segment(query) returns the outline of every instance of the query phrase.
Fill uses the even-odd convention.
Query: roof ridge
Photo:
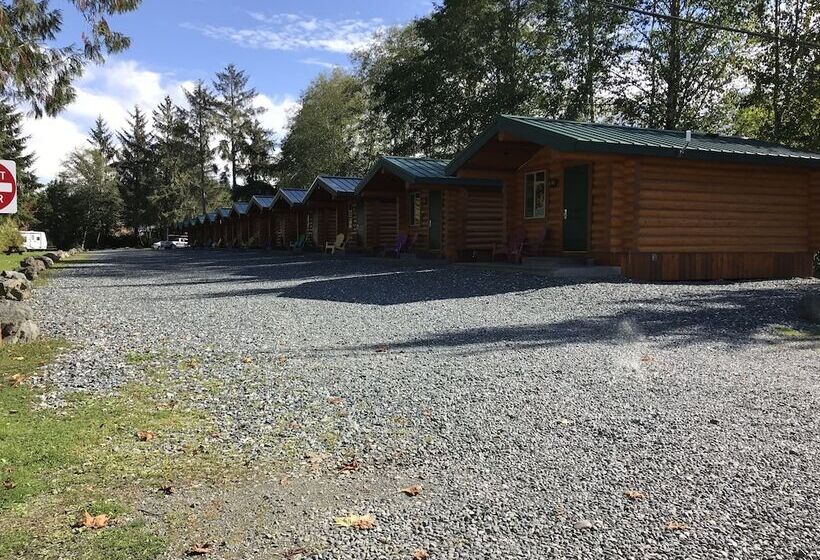
[[[644,127],[630,124],[580,121],[569,119],[562,119],[534,116],[507,114],[502,114],[501,117],[523,120],[536,120],[546,122],[566,123],[584,126],[607,128],[635,131],[642,131],[685,136],[687,132],[691,132],[693,138],[698,137],[712,139],[743,140],[741,141],[754,143],[760,146],[775,146],[797,151],[797,149],[781,143],[754,138],[735,134],[727,134],[707,132],[694,129],[671,129]],[[800,151],[804,151],[801,147]]]

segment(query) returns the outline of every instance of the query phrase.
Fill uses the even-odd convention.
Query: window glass
[[[525,217],[530,218],[540,218],[545,216],[546,202],[546,171],[538,171],[540,172],[529,173],[525,175]]]
[[[421,214],[420,193],[410,193],[410,225],[419,225],[421,222]]]

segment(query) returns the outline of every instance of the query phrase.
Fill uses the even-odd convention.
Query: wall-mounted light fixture
[[[553,189],[558,187],[559,182],[557,178],[553,178],[551,177],[547,179],[547,182],[548,188]]]

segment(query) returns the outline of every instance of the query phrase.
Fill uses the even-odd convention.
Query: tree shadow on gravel
[[[338,352],[361,351],[380,351],[387,347],[392,351],[424,351],[437,348],[468,348],[470,353],[497,351],[500,345],[522,348],[535,347],[554,347],[568,344],[591,343],[618,345],[656,340],[663,347],[683,347],[705,343],[740,347],[765,340],[772,344],[787,344],[791,347],[811,349],[820,347],[815,337],[806,339],[778,337],[774,325],[795,325],[801,328],[810,327],[798,319],[796,308],[801,295],[818,287],[807,285],[802,287],[778,289],[726,289],[679,298],[673,301],[657,298],[616,301],[612,305],[622,308],[614,313],[541,324],[474,328],[429,334],[401,342],[379,341],[353,347],[325,349]],[[772,338],[760,338],[761,333],[772,334]]]

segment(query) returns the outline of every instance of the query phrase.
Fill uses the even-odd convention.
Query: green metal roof
[[[251,200],[251,205],[255,205],[262,210],[269,209],[273,202],[275,196],[261,195],[254,195]]]
[[[247,213],[251,205],[247,202],[235,202],[230,210],[241,216],[247,214]]]
[[[370,181],[383,169],[397,176],[406,182],[412,184],[425,183],[446,185],[479,186],[502,187],[502,181],[487,179],[461,178],[447,172],[448,161],[440,159],[390,156],[384,156],[379,158],[356,188],[357,193],[361,192]]]
[[[231,214],[232,207],[222,207],[217,210],[217,217],[225,219],[230,217],[230,212]]]
[[[285,201],[291,207],[301,204],[304,200],[307,190],[298,188],[279,188],[275,196],[272,204],[274,205],[281,199]]]
[[[649,129],[626,126],[601,124],[508,115],[501,115],[495,123],[453,159],[445,171],[451,175],[456,173],[480,148],[500,132],[507,132],[525,141],[567,152],[586,152],[652,156],[702,160],[766,164],[779,164],[803,166],[820,166],[820,154],[797,150],[779,144],[746,138],[693,132],[690,143],[686,141],[686,131]]]

